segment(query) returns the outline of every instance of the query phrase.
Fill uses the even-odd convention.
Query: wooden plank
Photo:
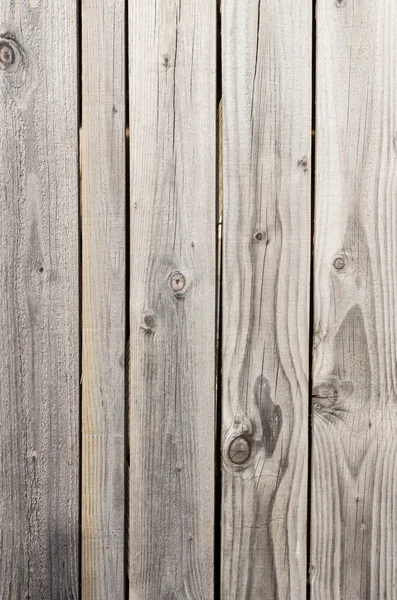
[[[227,0],[222,3],[223,187],[224,219],[223,270],[223,461],[222,594],[223,600],[242,599],[306,598],[306,532],[307,510],[309,301],[310,258],[311,68],[311,3],[271,0]]]
[[[130,514],[129,559],[130,599],[181,598],[208,600],[213,597],[214,433],[214,377],[216,257],[215,247],[216,233],[216,4],[209,0],[163,1],[138,0],[129,3],[129,22],[131,193],[131,311],[130,480]]]
[[[328,2],[319,0],[317,14],[318,23],[315,248],[315,293],[313,417],[314,423],[311,546],[312,599],[396,598],[397,519],[394,499],[396,487],[396,345],[397,289],[396,251],[397,229],[396,75],[397,71],[397,4],[392,0],[374,3],[359,0]]]
[[[78,167],[77,48],[76,2],[24,1],[4,0],[0,6],[0,287],[0,465],[1,477],[0,512],[0,597],[5,599],[34,598],[77,598],[79,594],[79,380]]]
[[[125,417],[124,360],[125,338],[125,239],[126,231],[125,196],[125,95],[124,0],[85,0],[82,5],[82,125],[81,148],[82,170],[82,260],[83,273],[82,288],[83,327],[82,396],[82,598],[90,599],[124,598],[124,569]]]

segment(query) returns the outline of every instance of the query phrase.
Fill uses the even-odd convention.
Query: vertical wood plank
[[[125,410],[124,367],[125,329],[125,245],[126,225],[125,202],[125,95],[124,0],[84,0],[82,7],[82,126],[81,143],[82,185],[82,304],[83,310],[82,417],[82,598],[95,600],[124,597],[124,576]]]
[[[397,154],[396,150],[397,112],[397,4],[392,0],[376,3],[358,0],[318,0],[318,22],[315,249],[315,295],[313,421],[314,428],[313,449],[311,555],[312,599],[396,598],[397,577],[394,558],[397,552],[396,485],[396,399],[397,381],[396,358],[397,286]]]
[[[306,537],[307,503],[309,308],[310,253],[311,69],[311,3],[273,0],[227,0],[222,3],[223,186],[224,226],[223,269],[223,434],[222,599],[306,599]]]
[[[130,599],[183,598],[210,600],[213,596],[214,434],[214,351],[215,347],[216,225],[216,3],[211,0],[163,1],[137,0],[129,3],[130,137],[131,163],[131,311],[130,476],[130,516],[129,557]]]
[[[78,200],[77,11],[76,2],[28,1],[3,0],[0,6],[0,302],[0,481],[0,599],[43,598],[76,599],[79,595],[79,399]]]

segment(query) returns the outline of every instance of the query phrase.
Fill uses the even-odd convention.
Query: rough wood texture
[[[76,2],[29,1],[3,0],[0,6],[0,258],[0,479],[0,599],[44,598],[73,599],[78,598],[79,564],[79,421],[78,182],[77,32],[76,21],[77,11]]]
[[[223,91],[223,202],[224,206],[223,287],[223,459],[222,600],[306,599],[306,544],[307,490],[309,311],[311,98],[311,5],[306,2],[267,0],[225,0],[222,5]]]
[[[315,255],[314,387],[313,392],[313,488],[311,534],[311,564],[312,598],[320,600],[397,598],[397,574],[394,558],[397,552],[396,485],[396,352],[397,292],[396,250],[397,238],[397,149],[396,142],[397,4],[392,0],[376,3],[353,0],[331,2],[318,0],[317,113]]]
[[[125,223],[125,95],[124,0],[85,0],[82,5],[82,131],[81,138],[82,176],[82,248],[83,258],[82,303],[83,309],[82,418],[82,598],[95,600],[124,599],[124,570],[125,418],[124,361],[125,335]]]
[[[215,78],[216,4],[209,0],[163,1],[137,0],[129,3],[131,188],[131,363],[130,438],[131,450],[129,559],[130,598],[134,600],[183,598],[209,600],[213,597],[214,433],[214,372],[216,259],[216,83]]]

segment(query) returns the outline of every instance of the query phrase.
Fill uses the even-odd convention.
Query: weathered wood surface
[[[397,150],[396,142],[397,4],[392,0],[376,3],[357,0],[329,2],[319,0],[317,12],[318,51],[317,62],[317,133],[316,162],[314,376],[313,403],[313,489],[311,524],[311,563],[312,597],[317,600],[397,598],[397,574],[394,558],[397,552],[396,483],[396,347],[397,291],[396,249],[397,239]]]
[[[307,486],[310,228],[311,76],[311,5],[305,2],[268,0],[243,2],[227,0],[222,3],[223,182],[224,228],[223,263],[223,505],[222,540],[222,600],[306,598],[306,556]]]
[[[29,1],[3,0],[0,5],[0,287],[0,489],[0,599],[42,598],[75,599],[79,596],[79,403],[78,200],[77,11],[76,2]]]
[[[129,584],[131,600],[183,598],[209,600],[213,597],[214,427],[215,406],[214,395],[216,241],[216,4],[209,0],[187,0],[183,2],[138,0],[129,3],[129,28],[131,191],[131,310],[130,484]]]
[[[82,228],[82,325],[83,329],[82,356],[82,598],[95,600],[124,599],[125,569],[124,561],[125,443],[125,403],[124,374],[126,270],[125,241],[126,232],[125,121],[125,95],[124,0],[85,0],[82,4],[82,107],[81,162],[82,191],[81,206]]]

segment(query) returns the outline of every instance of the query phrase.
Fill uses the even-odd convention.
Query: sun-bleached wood
[[[392,0],[374,3],[357,0],[325,1],[317,2],[317,96],[314,296],[313,417],[313,458],[311,528],[311,597],[315,600],[365,598],[397,598],[395,558],[397,554],[397,516],[395,499],[397,486],[396,440],[397,348],[397,146],[396,142],[397,120],[397,4]]]
[[[82,560],[82,598],[95,600],[124,599],[125,570],[124,565],[125,425],[124,353],[125,345],[125,274],[126,266],[125,245],[126,227],[125,126],[125,95],[124,0],[85,0],[82,4],[82,110],[81,157],[82,279]]]
[[[306,599],[306,556],[308,413],[309,306],[311,214],[310,208],[311,96],[311,3],[273,0],[225,0],[222,5],[223,186],[223,419],[222,600]],[[241,435],[245,440],[233,441]]]
[[[215,244],[216,234],[216,4],[210,0],[187,0],[183,2],[147,0],[129,1],[129,69],[131,180],[131,215],[130,378],[130,493],[129,574],[130,598],[134,600],[184,598],[192,600],[210,600],[213,596],[214,443],[215,425],[214,376],[216,260]]]
[[[77,599],[79,595],[79,367],[78,179],[77,2],[30,1],[3,0],[0,5],[0,389],[0,594],[2,600],[29,598]]]

